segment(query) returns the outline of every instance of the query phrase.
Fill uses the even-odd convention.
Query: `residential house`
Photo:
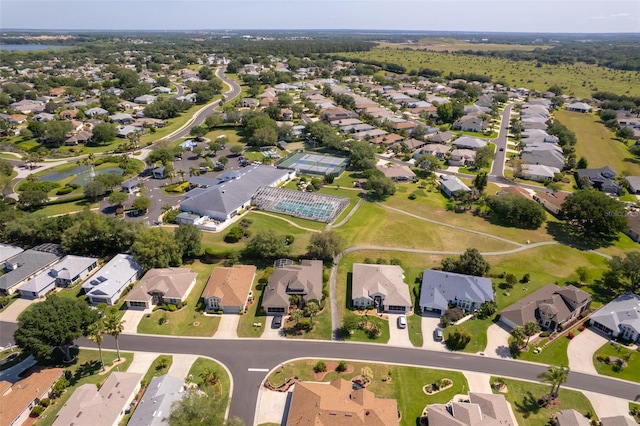
[[[353,118],[358,118],[358,114],[352,111],[339,107],[331,107],[329,108],[325,108],[322,112],[322,119],[328,122],[339,120]]]
[[[226,182],[220,181],[207,188],[196,188],[185,194],[185,199],[180,205],[180,209],[184,212],[190,212],[205,216],[217,221],[223,222],[237,215],[241,210],[250,206],[252,197],[261,186],[275,186],[286,181],[295,173],[288,170],[280,170],[274,167],[262,165],[244,167],[237,178]]]
[[[474,150],[485,147],[488,143],[482,139],[465,136],[463,136],[453,141],[452,145],[460,149],[472,149]]]
[[[425,146],[427,144],[423,140],[419,140],[414,138],[410,138],[410,139],[404,141],[400,143],[402,147],[403,147],[409,151],[412,152]]]
[[[256,108],[260,105],[260,101],[256,99],[250,98],[243,98],[241,101],[240,106],[243,108]]]
[[[640,215],[638,211],[631,211],[627,213],[628,224],[629,226],[625,233],[634,241],[640,244]]]
[[[555,145],[549,144],[551,146],[534,146],[525,148],[521,153],[521,158],[524,164],[537,164],[560,169],[564,168],[565,158],[561,150],[555,149]]]
[[[22,248],[14,246],[3,244],[0,243],[0,262],[3,262],[10,258],[15,256],[20,253],[24,251]]]
[[[442,314],[447,310],[449,306],[454,306],[471,313],[475,312],[483,303],[487,302],[494,301],[494,293],[491,280],[487,278],[473,276],[455,273],[427,269],[423,271],[419,305],[422,312],[432,311],[437,313]]]
[[[39,298],[44,296],[57,287],[66,287],[75,282],[82,279],[87,276],[98,267],[98,260],[93,258],[68,255],[50,269],[41,272],[20,286],[18,290],[21,297],[29,299]]]
[[[522,164],[522,175],[525,179],[536,180],[549,180],[553,179],[556,175],[560,173],[560,169],[543,165],[531,164]]]
[[[454,149],[451,153],[448,160],[448,165],[453,166],[458,166],[463,167],[468,165],[472,165],[475,163],[476,151],[469,149]]]
[[[489,128],[489,122],[475,116],[466,116],[455,122],[452,127],[453,129],[458,130],[476,132],[483,132]]]
[[[291,109],[285,108],[286,109],[281,109],[282,120],[285,121],[292,121],[293,119],[293,112]]]
[[[118,254],[105,265],[95,277],[83,283],[82,287],[87,295],[90,304],[94,304],[105,303],[110,306],[114,305],[120,297],[127,286],[137,281],[142,269],[131,255],[123,254]]]
[[[640,295],[628,292],[618,297],[601,308],[591,316],[590,321],[592,326],[602,331],[606,334],[614,338],[622,338],[632,342],[636,342],[640,341]]]
[[[352,306],[357,307],[361,307],[374,306],[380,312],[406,313],[412,311],[412,303],[409,291],[408,286],[404,281],[404,271],[400,266],[394,265],[364,264],[359,263],[353,264],[352,287]]]
[[[87,144],[92,140],[93,134],[91,131],[82,130],[66,139],[65,141],[65,145],[71,146],[79,144]]]
[[[440,179],[440,188],[444,195],[449,198],[453,197],[456,193],[460,191],[465,192],[471,192],[471,189],[461,181],[455,176],[451,175],[442,175]]]
[[[93,117],[101,115],[108,115],[109,113],[107,110],[99,107],[95,107],[85,110],[85,115],[88,117]]]
[[[63,256],[58,253],[51,253],[38,250],[34,248],[22,252],[6,260],[4,264],[5,273],[0,276],[0,294],[5,295],[11,295],[23,284],[32,277],[59,260]]]
[[[47,112],[42,112],[32,117],[32,121],[45,122],[52,121],[56,118],[54,114],[46,113]]]
[[[576,102],[567,105],[566,108],[567,111],[570,111],[583,113],[587,113],[591,111],[591,106],[583,102]]]
[[[580,169],[576,170],[576,181],[580,187],[590,186],[605,193],[617,195],[621,193],[622,187],[615,181],[616,173],[613,169],[608,166],[606,166],[596,169]]]
[[[133,123],[133,126],[143,128],[148,127],[161,128],[166,125],[166,121],[161,119],[146,117],[137,118]]]
[[[469,392],[468,396],[468,401],[452,401],[448,404],[430,404],[427,406],[428,410],[428,425],[433,426],[518,426],[513,414],[510,406],[503,394],[491,394],[485,393]]]
[[[170,88],[161,86],[157,86],[159,87],[154,87],[151,91],[152,93],[161,94],[168,94],[172,93],[172,90]]]
[[[38,367],[28,370],[24,376],[14,383],[9,382],[4,380],[0,381],[0,426],[7,426],[22,425],[29,417],[31,410],[43,399],[50,398],[53,385],[63,376],[64,372],[63,368],[50,368],[46,369]]]
[[[277,266],[271,274],[268,282],[263,291],[262,306],[267,315],[280,315],[287,314],[291,304],[290,299],[291,296],[300,296],[304,304],[314,299],[318,301],[322,300],[322,287],[323,283],[322,278],[322,261],[318,260],[302,260],[299,265],[295,265]]]
[[[57,88],[53,88],[49,90],[48,95],[48,96],[53,98],[57,98],[64,95],[66,89],[61,87]]]
[[[45,102],[37,100],[31,100],[25,99],[20,101],[10,104],[10,107],[17,112],[24,114],[37,113],[41,112],[45,110]]]
[[[147,105],[153,103],[157,98],[156,96],[150,95],[141,95],[143,96],[136,97],[134,100],[135,103],[140,104]]]
[[[125,298],[125,302],[128,309],[148,309],[164,303],[169,304],[178,305],[184,302],[195,285],[197,274],[192,272],[186,268],[161,268],[159,269],[151,269],[135,284]]]
[[[521,299],[500,312],[500,321],[509,327],[522,326],[528,322],[537,322],[543,329],[554,331],[564,324],[578,318],[580,314],[589,308],[591,301],[591,296],[587,293],[572,285],[560,287],[554,284],[549,284]]]
[[[115,113],[117,114],[110,115],[109,118],[112,122],[117,123],[124,125],[128,125],[133,123],[135,121],[133,117],[129,114],[123,113]]]
[[[117,371],[110,374],[99,389],[95,384],[89,383],[79,386],[73,393],[59,411],[52,426],[89,425],[118,425],[129,409],[131,404],[140,388],[140,382],[143,377],[143,374]]]
[[[541,191],[536,193],[532,198],[539,203],[549,211],[555,215],[559,215],[562,210],[562,205],[566,199],[570,194],[565,192],[557,192],[555,193],[551,192]]]
[[[181,400],[184,395],[184,380],[180,378],[174,377],[166,374],[161,376],[152,378],[145,392],[142,396],[126,426],[164,426],[169,424],[165,419],[169,416],[173,403]]]
[[[408,167],[404,165],[400,165],[395,163],[385,163],[387,164],[375,166],[376,168],[382,172],[386,177],[391,179],[395,182],[401,182],[412,181],[416,176],[414,172]]]
[[[413,158],[416,159],[423,155],[431,155],[437,158],[442,160],[446,158],[446,156],[450,149],[449,145],[445,145],[436,143],[432,143],[426,145],[420,150],[413,155]],[[475,158],[475,151],[474,156]]]
[[[297,382],[293,390],[289,407],[286,426],[322,425],[327,426],[356,425],[395,426],[399,424],[397,400],[378,398],[370,391],[365,388],[354,389],[352,382],[341,379],[337,379],[329,383],[311,382]]]
[[[237,314],[245,311],[248,302],[252,300],[252,285],[255,278],[256,267],[252,265],[235,265],[232,267],[219,267],[215,268],[208,280],[202,294],[202,297],[207,311],[221,311],[226,314]]]
[[[600,418],[601,426],[637,426],[637,422],[633,419],[627,416],[619,415],[620,416],[602,417]]]
[[[573,409],[565,409],[551,416],[555,418],[555,424],[558,426],[590,426],[591,424],[590,420],[585,417],[579,412]]]
[[[395,144],[400,143],[404,141],[404,137],[395,133],[390,133],[370,138],[370,142],[374,144],[385,145],[383,146],[389,147]]]
[[[118,126],[117,128],[117,132],[116,136],[120,138],[128,138],[129,135],[138,132],[141,136],[144,132],[144,128],[131,125],[125,125],[123,126]]]
[[[430,142],[440,144],[445,144],[451,141],[454,137],[458,136],[454,133],[448,132],[438,132],[434,134],[427,137],[427,140]]]
[[[637,195],[640,194],[640,176],[627,176],[626,179],[629,185],[630,192]]]

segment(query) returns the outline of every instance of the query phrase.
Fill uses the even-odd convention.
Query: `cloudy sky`
[[[640,0],[316,0],[63,0],[0,0],[0,29],[29,29],[163,30],[218,29],[366,29],[442,31],[539,32],[600,33],[617,32],[640,33]]]

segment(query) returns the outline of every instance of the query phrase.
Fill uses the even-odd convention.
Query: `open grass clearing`
[[[70,385],[59,398],[51,401],[51,404],[38,419],[36,423],[39,426],[48,426],[54,423],[57,414],[78,387],[85,384],[99,384],[104,382],[112,371],[127,371],[133,359],[133,353],[121,352],[121,358],[125,361],[117,365],[117,370],[114,368],[110,370],[105,374],[100,374],[100,360],[98,351],[83,349],[78,350],[72,348],[71,353],[77,357],[72,364],[64,364],[60,361],[51,365],[55,367],[65,368],[71,372]],[[110,366],[117,358],[117,353],[113,351],[102,350],[105,366]]]
[[[615,134],[601,123],[599,117],[594,114],[587,114],[561,110],[554,112],[556,119],[576,134],[577,139],[576,148],[576,158],[584,157],[588,160],[588,168],[595,168],[609,166],[619,174],[626,172],[630,175],[640,175],[640,160],[634,157],[630,152],[626,144],[614,138]]]
[[[635,382],[640,382],[640,352],[629,349],[620,344],[616,344],[606,343],[595,352],[593,358],[593,363],[598,373],[604,375]],[[597,355],[601,355],[625,359],[630,356],[626,367],[620,368],[614,363],[605,364],[597,359]]]
[[[189,336],[209,337],[214,335],[217,330],[220,320],[219,316],[213,316],[205,315],[202,311],[198,309],[199,305],[200,297],[208,279],[215,265],[202,263],[201,261],[197,260],[192,263],[184,266],[197,274],[196,284],[186,300],[187,304],[180,309],[174,312],[170,312],[159,309],[148,316],[146,314],[141,320],[137,329],[137,333]],[[161,325],[161,319],[166,317],[166,321]]]
[[[444,74],[457,73],[463,70],[468,73],[477,73],[491,76],[494,81],[502,81],[512,87],[523,87],[544,92],[551,86],[556,84],[564,88],[566,94],[587,98],[595,91],[606,90],[614,93],[635,96],[640,95],[640,82],[637,72],[616,70],[586,64],[564,65],[539,64],[535,61],[515,61],[499,58],[483,57],[453,53],[394,49],[388,48],[375,48],[369,51],[341,53],[338,56],[393,63],[404,66],[409,71],[424,68],[439,70]]]
[[[550,415],[566,409],[574,409],[585,415],[590,412],[593,418],[597,418],[594,410],[589,400],[580,392],[566,389],[561,387],[559,393],[559,398],[560,404],[550,409],[539,407],[538,400],[548,394],[551,388],[549,385],[540,384],[508,379],[501,379],[507,386],[508,392],[504,394],[507,400],[511,405],[519,426],[544,426],[548,425]],[[492,384],[497,378],[491,377]],[[498,393],[494,389],[494,393]]]
[[[367,389],[375,394],[379,398],[393,398],[397,400],[398,408],[402,415],[400,426],[415,426],[426,405],[436,403],[447,403],[457,394],[466,393],[469,389],[467,381],[463,374],[459,372],[412,367],[371,363],[353,362],[346,360],[348,366],[353,366],[353,372],[347,373],[329,372],[322,378],[321,382],[328,382],[340,378],[350,380],[361,373],[362,367],[368,367],[372,370],[373,378]],[[282,369],[277,369],[268,378],[274,386],[285,382],[287,378],[296,376],[305,381],[317,381],[313,368],[319,360],[301,360],[285,364]],[[424,386],[445,378],[453,380],[453,386],[435,394],[429,396],[422,391]],[[388,376],[392,379],[384,381]]]
[[[548,49],[552,47],[548,45],[530,45],[510,44],[488,43],[473,43],[463,40],[441,37],[427,37],[416,41],[400,43],[383,42],[377,42],[378,47],[389,48],[439,51],[447,51],[451,52],[461,50],[486,51],[532,51],[536,49]]]

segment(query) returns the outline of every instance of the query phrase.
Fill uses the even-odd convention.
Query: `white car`
[[[407,327],[407,319],[405,315],[400,315],[397,320],[397,324],[398,328],[403,329]]]

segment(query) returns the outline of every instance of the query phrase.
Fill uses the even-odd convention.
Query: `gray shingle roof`
[[[30,249],[16,255],[6,261],[5,264],[9,265],[17,265],[17,268],[0,276],[0,292],[8,293],[12,288],[37,272],[58,260],[61,257],[56,254],[48,253]]]
[[[420,307],[426,307],[430,309],[440,309],[443,313],[448,307],[448,302],[455,300],[467,300],[475,303],[479,305],[485,302],[494,300],[494,295],[491,280],[487,278],[434,270],[424,270],[423,275],[420,297]]]
[[[86,291],[87,295],[91,295],[101,297],[113,297],[132,277],[140,272],[141,268],[131,255],[122,254],[118,254],[109,262],[90,280],[81,285]]]
[[[620,332],[620,325],[624,324],[640,333],[640,296],[632,293],[625,293],[607,304],[600,309],[591,316],[591,321],[599,323],[615,332]]]
[[[183,388],[184,380],[182,379],[167,375],[163,375],[152,379],[147,389],[141,399],[128,423],[129,426],[154,426],[165,425],[168,423],[162,420],[170,414],[172,403],[179,400],[183,397]]]

